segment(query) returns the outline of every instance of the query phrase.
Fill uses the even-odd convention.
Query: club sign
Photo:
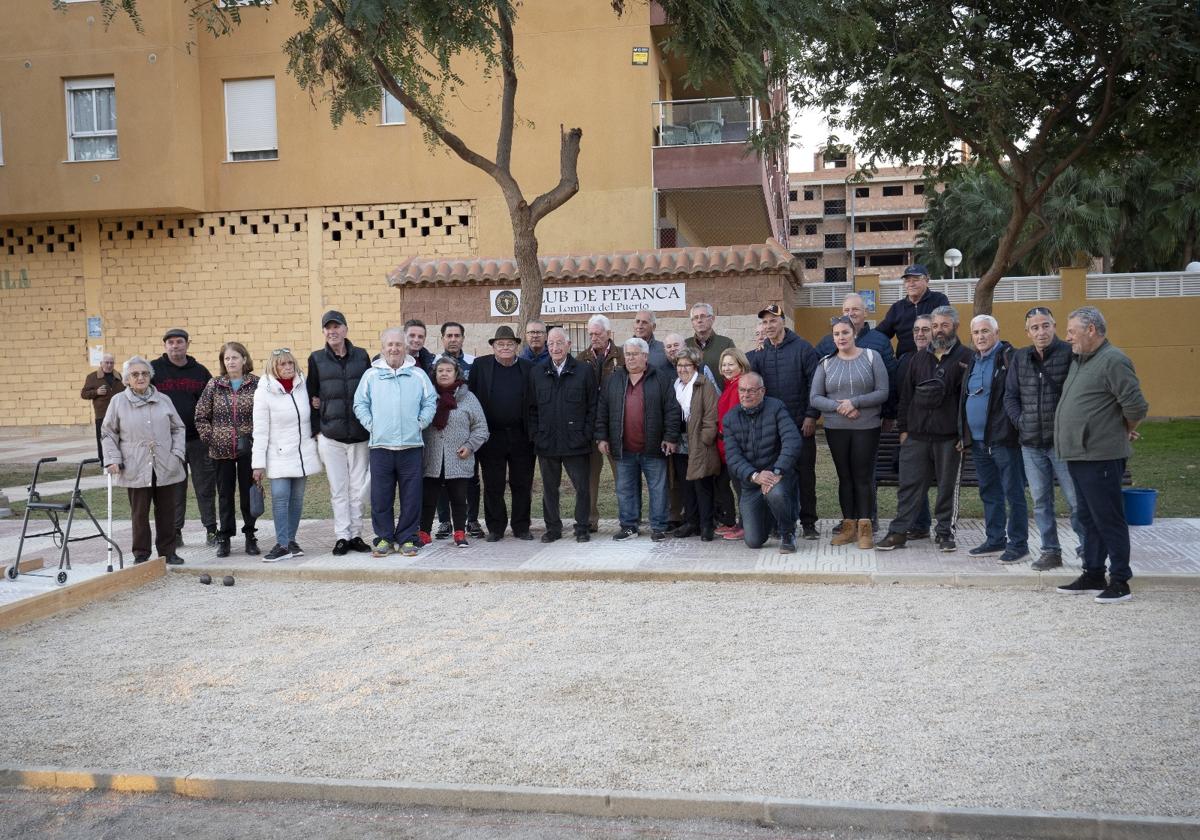
[[[645,309],[657,312],[670,311],[687,311],[686,283],[652,284],[568,287],[548,286],[543,288],[542,315],[555,315],[633,312]],[[504,289],[490,291],[491,313],[492,317],[512,317],[520,309],[520,289]]]

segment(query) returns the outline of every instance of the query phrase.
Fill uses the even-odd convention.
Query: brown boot
[[[857,523],[857,547],[861,549],[871,549],[874,547],[873,542],[873,533],[872,524],[870,519],[860,519]]]
[[[837,534],[834,535],[831,541],[832,546],[846,545],[854,542],[856,538],[857,534],[856,524],[854,520],[848,519],[844,519]]]

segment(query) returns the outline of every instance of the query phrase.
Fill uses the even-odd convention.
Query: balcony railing
[[[660,101],[653,103],[655,110],[655,146],[659,147],[727,143],[744,143],[759,126],[758,102],[751,98],[720,98],[714,99]]]

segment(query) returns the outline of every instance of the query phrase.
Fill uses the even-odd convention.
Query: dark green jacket
[[[733,340],[729,337],[713,333],[705,347],[701,349],[695,335],[686,339],[684,344],[689,348],[697,350],[702,354],[703,363],[712,371],[718,388],[718,393],[724,389],[725,380],[720,371],[720,358],[725,350],[735,347]]]
[[[1055,414],[1054,441],[1057,456],[1064,461],[1098,461],[1126,459],[1133,455],[1125,421],[1138,422],[1147,417],[1149,406],[1143,395],[1132,362],[1123,352],[1106,340],[1091,354],[1076,354],[1072,359]]]

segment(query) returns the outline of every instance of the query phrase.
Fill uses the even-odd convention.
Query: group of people
[[[713,306],[698,302],[689,311],[693,334],[656,337],[654,312],[636,312],[630,337],[617,343],[609,318],[596,314],[587,323],[588,346],[575,354],[567,331],[532,320],[521,337],[504,325],[488,340],[493,353],[475,358],[463,351],[465,328],[455,321],[441,324],[441,355],[426,348],[427,326],[416,319],[382,332],[376,357],[351,343],[343,313],[331,310],[322,318],[325,346],[309,355],[306,376],[289,348],[274,349],[261,379],[242,343],[222,346],[217,377],[189,355],[186,330],[168,330],[160,359],[130,358],[118,378],[111,356],[86,381],[82,396],[96,401],[97,433],[104,465],[130,491],[135,561],[150,556],[149,506],[155,507],[157,553],[177,564],[189,469],[203,523],[219,557],[231,553],[237,493],[247,554],[258,555],[252,487],[269,478],[277,544],[261,558],[270,562],[302,555],[296,536],[307,477],[324,469],[329,476],[336,556],[352,551],[413,556],[436,539],[530,540],[534,468],[542,480],[543,544],[563,539],[562,472],[575,490],[573,538],[587,543],[598,527],[597,492],[606,460],[615,480],[620,542],[641,535],[643,482],[648,490],[650,538],[736,539],[755,549],[777,537],[781,554],[796,551],[796,538],[819,540],[815,473],[818,418],[837,473],[841,519],[831,543],[891,551],[932,535],[941,551],[954,551],[959,479],[964,450],[974,459],[985,514],[986,540],[967,553],[1017,564],[1029,556],[1024,485],[1029,481],[1043,550],[1032,566],[1042,571],[1063,565],[1054,514],[1054,482],[1063,488],[1081,544],[1084,574],[1059,591],[1095,593],[1104,603],[1129,599],[1129,541],[1119,483],[1147,406],[1128,358],[1107,341],[1104,316],[1091,306],[1071,312],[1064,342],[1049,308],[1035,306],[1024,319],[1030,345],[1019,350],[1000,338],[999,324],[988,314],[971,319],[971,350],[958,340],[959,316],[918,265],[904,271],[905,294],[872,329],[862,297],[852,293],[815,347],[786,326],[787,315],[776,303],[761,309],[755,343],[744,352],[716,331]],[[880,435],[895,427],[900,437],[898,512],[878,543],[875,469]],[[370,499],[371,543],[361,533],[363,503]]]

